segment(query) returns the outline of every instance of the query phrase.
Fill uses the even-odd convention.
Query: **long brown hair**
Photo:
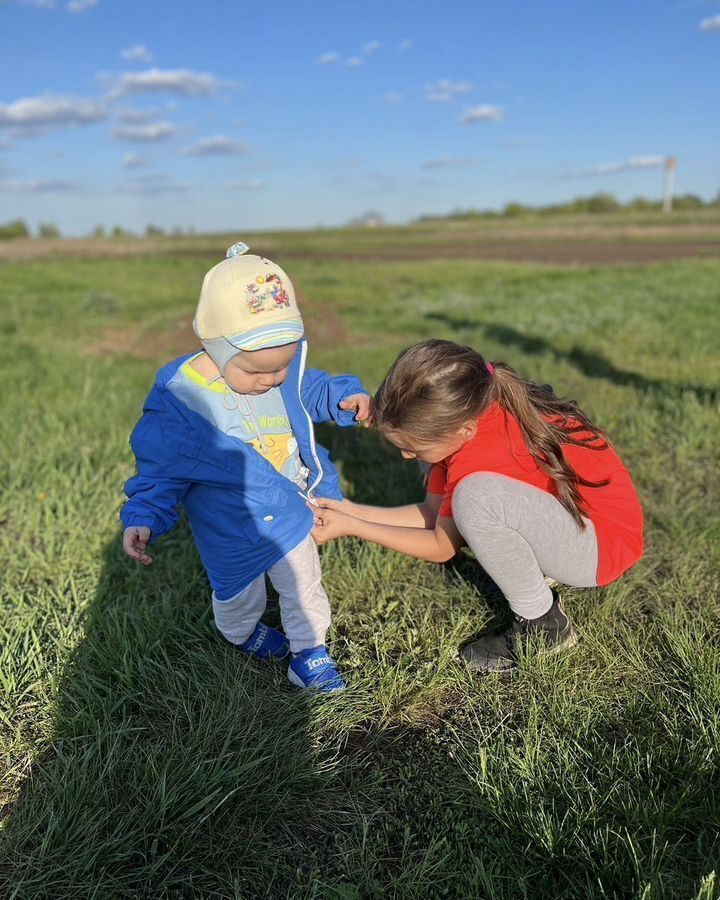
[[[473,349],[450,341],[433,339],[411,346],[397,358],[375,396],[376,422],[380,433],[394,432],[427,443],[444,438],[456,431],[467,421],[478,417],[494,403],[517,420],[528,450],[540,468],[555,481],[559,500],[583,529],[585,510],[578,486],[601,487],[608,481],[590,482],[578,475],[565,458],[562,444],[574,444],[597,450],[605,449],[609,443],[606,433],[591,421],[574,401],[557,397],[549,385],[541,385],[522,379],[507,363],[493,363],[492,373],[483,357]]]

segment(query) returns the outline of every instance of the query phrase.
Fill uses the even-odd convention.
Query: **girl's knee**
[[[480,519],[492,523],[505,522],[504,512],[510,479],[505,476],[488,472],[482,472],[469,475],[462,479],[453,492],[452,503],[453,517],[458,528],[462,532],[463,523],[470,522],[477,524]]]

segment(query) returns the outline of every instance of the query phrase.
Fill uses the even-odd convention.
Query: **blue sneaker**
[[[285,636],[278,630],[259,622],[248,639],[241,644],[235,645],[239,649],[253,657],[261,659],[277,658],[282,659],[287,657],[289,653],[289,645]]]
[[[327,647],[320,645],[293,655],[288,671],[288,679],[294,685],[301,688],[309,688],[321,692],[337,692],[345,690],[346,685],[338,673],[334,662],[330,656]]]

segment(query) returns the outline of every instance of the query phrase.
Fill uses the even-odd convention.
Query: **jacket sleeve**
[[[303,404],[315,423],[331,421],[342,427],[349,427],[357,424],[354,418],[355,413],[351,410],[342,410],[339,406],[340,402],[347,397],[359,393],[368,393],[356,377],[349,375],[343,375],[332,377],[322,370],[307,369],[304,375],[301,388],[301,396]]]
[[[169,459],[163,458],[165,451],[157,429],[157,416],[152,412],[146,411],[133,431],[130,442],[136,458],[137,473],[124,484],[124,492],[128,498],[119,514],[124,528],[132,526],[147,526],[151,531],[151,542],[169,531],[176,525],[179,518],[178,506],[190,487],[190,482],[184,479],[169,477],[166,473],[173,470]]]
[[[167,478],[151,478],[138,474],[125,483],[124,491],[128,498],[121,511],[120,515],[124,528],[132,526],[147,526],[151,532],[151,542],[169,531],[176,525],[179,518],[178,507],[190,485],[185,481]]]

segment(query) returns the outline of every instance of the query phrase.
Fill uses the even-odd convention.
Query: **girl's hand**
[[[131,526],[125,529],[123,536],[123,549],[128,556],[136,560],[145,566],[150,566],[153,562],[152,558],[146,554],[147,546],[151,536],[151,530],[145,526]]]
[[[323,505],[326,501],[321,499],[319,507],[311,507],[316,521],[311,533],[317,544],[321,545],[340,537],[351,535],[353,518],[340,512],[336,509],[332,509]]]
[[[313,505],[316,511],[318,507],[326,509],[333,510],[352,516],[355,515],[355,504],[351,501],[347,499],[339,500],[328,498],[314,497],[315,504]]]
[[[344,400],[340,402],[339,407],[345,410],[355,410],[355,420],[364,427],[371,427],[375,418],[374,411],[374,403],[372,398],[367,394],[362,393],[348,396]]]

